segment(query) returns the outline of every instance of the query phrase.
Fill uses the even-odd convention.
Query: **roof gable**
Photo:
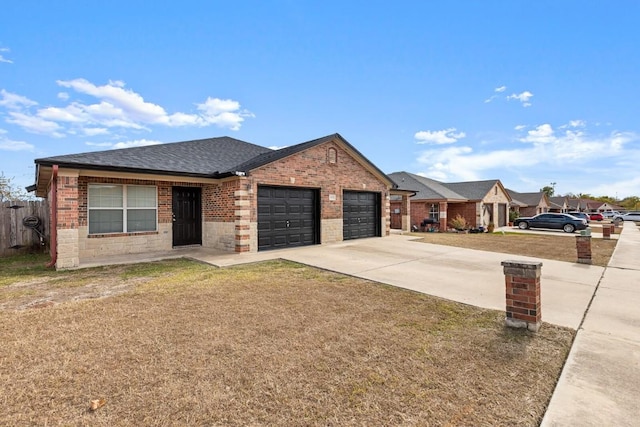
[[[236,166],[235,170],[246,173],[250,171],[301,152],[310,148],[329,142],[334,142],[340,145],[354,157],[359,163],[392,186],[395,182],[371,162],[361,153],[339,134],[335,134],[329,135],[277,150],[266,152]]]
[[[444,185],[448,188],[460,194],[470,200],[483,200],[493,188],[497,185],[509,196],[502,186],[499,180],[485,180],[483,181],[474,181],[451,183],[445,183]]]
[[[538,192],[520,193],[513,190],[507,189],[507,191],[513,200],[523,203],[526,206],[548,206],[550,205],[548,197],[545,192]]]
[[[550,205],[557,208],[566,209],[568,206],[568,201],[566,196],[555,196],[549,198]]]
[[[414,200],[433,200],[444,199],[449,200],[466,201],[465,197],[448,188],[444,183],[421,176],[402,171],[389,174],[389,177],[395,182],[399,189],[414,191],[416,194],[411,198]]]

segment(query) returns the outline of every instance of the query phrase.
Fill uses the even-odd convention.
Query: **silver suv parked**
[[[585,219],[588,224],[590,222],[590,218],[588,214],[583,212],[574,211],[572,212],[567,212],[568,214],[580,219]]]
[[[624,214],[615,216],[612,221],[623,221],[627,220],[628,221],[640,221],[640,212],[638,211],[632,211]]]

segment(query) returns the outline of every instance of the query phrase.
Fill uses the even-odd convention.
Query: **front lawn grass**
[[[70,284],[67,299],[38,308],[0,309],[0,408],[0,425],[81,425],[104,426],[154,425],[285,425],[289,426],[410,425],[511,425],[538,426],[568,353],[575,331],[546,324],[537,334],[504,328],[504,312],[481,309],[289,262],[273,261],[222,269],[184,260],[171,261],[56,273],[37,269],[14,277],[9,269],[0,270],[1,292],[30,287],[29,282],[40,284],[66,277]],[[125,286],[127,291],[107,298],[79,299],[72,296],[92,286]],[[92,399],[105,399],[106,405],[93,412],[89,408]]]
[[[496,233],[465,234],[455,233],[410,233],[420,238],[422,242],[443,245],[453,246],[508,254],[525,256],[569,262],[577,262],[576,238],[572,236],[559,236],[516,233]],[[618,240],[606,240],[598,238],[591,238],[592,265],[607,266]]]

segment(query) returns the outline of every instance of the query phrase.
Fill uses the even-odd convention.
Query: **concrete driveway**
[[[219,266],[226,266],[269,259],[280,258],[420,292],[480,307],[501,310],[505,309],[505,284],[501,262],[505,260],[531,260],[542,261],[542,315],[543,321],[576,329],[581,321],[604,269],[600,267],[540,259],[416,242],[414,237],[393,234],[389,237],[357,240],[334,244],[282,250],[253,254],[218,254],[199,249],[183,252],[186,256]]]

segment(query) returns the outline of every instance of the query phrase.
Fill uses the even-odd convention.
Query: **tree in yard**
[[[12,181],[12,178],[5,176],[4,172],[0,171],[0,202],[10,200],[23,200],[31,198],[26,192],[19,187],[15,186]]]
[[[553,197],[555,192],[554,187],[555,186],[549,185],[547,186],[545,186],[540,189],[540,192],[546,193],[548,197]],[[551,183],[554,184],[556,183]]]

